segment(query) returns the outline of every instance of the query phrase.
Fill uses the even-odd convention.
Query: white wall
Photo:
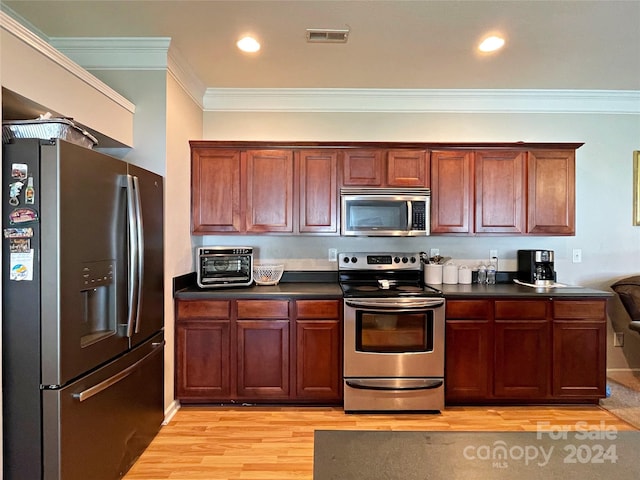
[[[192,264],[192,250],[190,231],[190,162],[190,150],[188,141],[200,137],[202,130],[202,109],[186,93],[173,76],[168,75],[167,86],[167,120],[166,127],[167,137],[166,150],[167,154],[166,169],[165,194],[167,200],[165,204],[165,337],[166,341],[165,360],[165,407],[170,410],[174,397],[174,356],[175,342],[173,293],[171,289],[173,278],[193,271]]]
[[[334,113],[204,112],[203,140],[266,140],[475,142],[585,142],[576,153],[576,235],[572,237],[474,237],[432,236],[425,239],[391,239],[323,237],[290,237],[258,236],[247,237],[207,236],[195,240],[204,244],[245,244],[258,246],[258,259],[284,259],[287,269],[322,268],[336,269],[336,265],[326,262],[328,247],[336,247],[340,251],[353,251],[395,249],[426,251],[430,248],[439,248],[442,255],[460,259],[482,259],[488,257],[489,249],[498,249],[500,259],[512,260],[506,265],[513,265],[518,248],[547,248],[556,251],[556,268],[560,282],[608,290],[610,285],[619,278],[640,273],[640,227],[632,227],[632,151],[640,149],[640,115],[627,114],[463,113]],[[610,301],[610,316],[615,330],[625,332],[625,348],[609,348],[608,362],[609,368],[640,367],[640,337],[626,328],[628,319],[618,299]],[[572,248],[582,248],[583,263],[572,264]]]

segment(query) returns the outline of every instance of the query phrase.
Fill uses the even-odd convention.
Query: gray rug
[[[314,433],[314,480],[465,480],[562,478],[564,480],[587,480],[609,478],[617,480],[635,480],[640,478],[640,431],[580,432],[551,431],[543,432],[445,432],[337,431],[319,430]]]
[[[610,392],[608,397],[600,400],[600,406],[619,418],[634,426],[635,428],[640,429],[640,392],[612,380],[608,378],[607,382]]]

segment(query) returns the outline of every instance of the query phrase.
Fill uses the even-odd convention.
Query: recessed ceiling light
[[[479,46],[478,49],[483,52],[492,52],[498,50],[504,46],[505,42],[504,38],[497,36],[489,36],[482,41]]]
[[[238,48],[243,51],[251,53],[259,51],[261,47],[260,43],[254,38],[250,36],[246,36],[242,38],[237,42]]]

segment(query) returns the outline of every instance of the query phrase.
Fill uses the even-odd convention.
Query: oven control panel
[[[341,270],[382,270],[386,269],[401,270],[421,270],[420,253],[395,252],[390,253],[340,253],[338,257],[338,268]]]

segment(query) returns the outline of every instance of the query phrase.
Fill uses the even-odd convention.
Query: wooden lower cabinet
[[[237,320],[237,389],[238,397],[242,399],[287,399],[290,393],[289,370],[289,320]]]
[[[582,397],[601,398],[606,395],[606,330],[606,301],[602,300],[581,301],[569,300],[560,300],[553,302],[553,382],[552,387],[554,396],[565,398]]]
[[[176,396],[181,399],[197,401],[202,398],[230,398],[232,371],[230,348],[230,330],[231,300],[220,301],[198,301],[176,302],[176,335],[175,380]]]
[[[606,299],[578,299],[566,300],[554,298],[542,300],[517,299],[449,300],[446,307],[446,400],[448,404],[499,403],[556,403],[561,402],[592,403],[605,396],[606,366]]]
[[[447,318],[446,322],[445,373],[445,389],[447,401],[462,402],[473,400],[481,400],[491,396],[491,386],[493,382],[493,370],[486,367],[493,362],[493,351],[492,302],[488,300],[452,300],[446,303]]]
[[[296,398],[301,399],[319,399],[340,401],[342,397],[342,321],[342,302],[331,300],[320,301],[314,300],[300,300],[295,303],[297,307],[296,324],[296,375]]]
[[[342,301],[338,300],[262,300],[229,299],[225,300],[177,300],[176,308],[176,398],[183,403],[231,403],[240,402],[263,403],[301,403],[336,404],[342,401],[341,350]]]
[[[495,348],[494,367],[494,393],[495,397],[511,398],[542,399],[547,396],[548,388],[550,360],[550,321],[547,310],[548,302],[544,300],[495,300],[494,315]]]
[[[176,364],[176,393],[177,397],[183,399],[216,398],[221,399],[230,398],[231,388],[230,384],[231,374],[229,335],[230,322],[217,320],[186,320],[176,327],[176,349],[177,353]]]

